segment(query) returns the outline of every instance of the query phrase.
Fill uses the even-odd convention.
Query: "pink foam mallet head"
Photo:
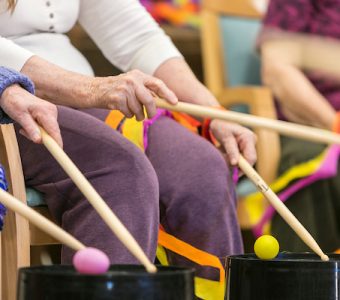
[[[77,251],[73,258],[73,264],[75,268],[79,273],[86,274],[90,274],[95,275],[102,274],[108,271],[110,265],[110,261],[107,255],[102,251],[98,249],[89,247],[81,250]]]

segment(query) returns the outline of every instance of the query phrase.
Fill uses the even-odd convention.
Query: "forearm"
[[[264,61],[263,81],[272,90],[274,95],[278,100],[284,112],[289,120],[321,128],[331,129],[334,121],[336,112],[328,102],[316,89],[301,71],[293,65],[276,63],[272,62]]]
[[[202,105],[213,106],[220,105],[216,99],[212,94],[195,76],[187,64],[183,59],[179,58],[173,58],[166,61],[156,69],[154,76],[164,81],[167,86],[175,93],[180,101],[182,101]]]
[[[83,75],[63,69],[37,56],[32,56],[24,65],[21,72],[29,77],[34,82],[36,90],[36,95],[41,98],[45,99],[55,104],[60,105],[70,106],[78,108],[86,108],[92,106],[91,89],[91,84],[93,77]]]

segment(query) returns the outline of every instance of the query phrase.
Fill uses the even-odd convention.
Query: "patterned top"
[[[259,37],[260,44],[265,40],[273,37],[273,29],[278,29],[293,32],[309,33],[340,40],[340,0],[271,0],[269,6],[267,13],[263,21],[264,25]],[[306,72],[306,75],[319,92],[325,97],[336,110],[340,110],[340,82],[332,79],[316,72]],[[276,31],[278,37],[280,32]],[[281,114],[279,109],[279,115]]]

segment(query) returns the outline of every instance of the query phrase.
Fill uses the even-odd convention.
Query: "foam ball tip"
[[[73,258],[73,265],[78,272],[82,274],[86,274],[95,275],[102,274],[107,272],[110,266],[110,261],[107,255],[102,251],[98,249],[89,247],[81,250],[77,251]]]
[[[268,260],[276,258],[279,252],[279,244],[278,242],[273,236],[269,235],[263,235],[257,239],[254,245],[254,251],[257,257],[264,260]]]

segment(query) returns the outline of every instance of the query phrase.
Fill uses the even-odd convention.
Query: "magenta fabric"
[[[273,29],[278,29],[293,32],[298,32],[319,35],[333,39],[340,39],[340,0],[271,0],[268,10],[263,22],[263,27],[258,40],[259,44],[267,39],[280,36],[279,30],[273,33]],[[322,74],[308,72],[306,75],[311,82],[316,88],[330,103],[336,110],[340,110],[340,83],[330,77],[326,77]],[[277,107],[280,119],[286,119],[283,115],[277,103]]]
[[[143,133],[143,140],[145,152],[147,150],[148,146],[148,131],[151,125],[156,121],[162,116],[164,116],[171,117],[171,113],[168,111],[164,109],[157,109],[157,112],[155,116],[151,119],[145,119],[143,123],[144,124]]]

